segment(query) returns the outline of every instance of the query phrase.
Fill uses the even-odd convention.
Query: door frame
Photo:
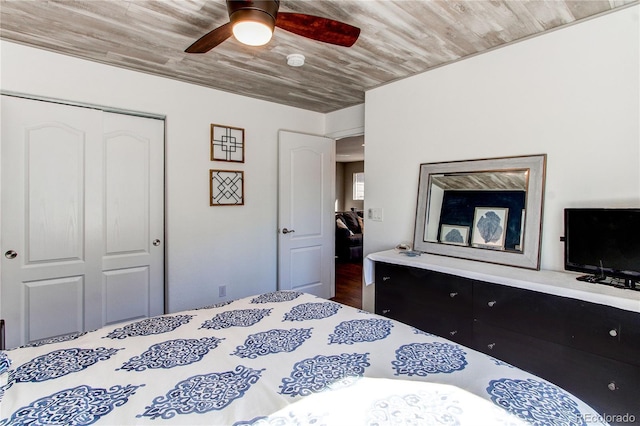
[[[111,107],[103,105],[90,103],[73,101],[57,98],[41,96],[18,92],[4,90],[0,90],[0,95],[9,96],[26,99],[54,103],[70,106],[101,110],[105,112],[116,113],[135,116],[146,118],[157,119],[166,121],[166,115],[162,114],[149,113],[140,111]],[[165,131],[166,129],[166,122],[165,124]],[[165,143],[166,141],[166,135],[165,137]]]
[[[327,134],[326,136],[335,140],[336,142],[336,150],[340,139],[350,137],[361,136],[365,137],[365,130],[364,126],[338,131]],[[332,262],[332,267],[334,271],[334,290],[335,292],[336,280],[337,276],[335,273],[336,264],[334,255]],[[364,234],[363,237],[363,263],[365,258],[364,243]],[[362,283],[361,290],[361,296],[363,296],[364,288],[364,283]],[[363,205],[363,210],[366,211],[366,206]],[[336,183],[334,176],[334,187]],[[366,158],[364,162],[366,168]],[[337,156],[335,161],[337,164]],[[366,196],[364,202],[366,204]]]

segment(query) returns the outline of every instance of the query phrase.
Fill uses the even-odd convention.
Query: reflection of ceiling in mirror
[[[364,135],[359,135],[361,136],[346,137],[336,141],[336,162],[349,162],[364,161]]]
[[[527,170],[515,170],[513,171],[485,172],[462,173],[435,175],[431,175],[431,182],[444,190],[526,190],[527,182]]]

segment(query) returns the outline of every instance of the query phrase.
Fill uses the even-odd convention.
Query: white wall
[[[166,119],[166,254],[169,310],[174,311],[219,302],[218,285],[227,285],[227,300],[276,289],[277,207],[277,130],[282,129],[318,134],[324,134],[325,115],[236,95],[73,58],[2,41],[0,47],[2,90],[164,115]],[[245,170],[245,206],[209,207],[208,171],[212,168]],[[209,127],[211,123],[223,124],[246,129],[245,164],[214,162],[209,161]]]
[[[365,105],[361,104],[326,114],[325,119],[325,128],[326,136],[337,139],[346,137],[363,135],[364,129]]]
[[[635,5],[594,19],[480,55],[366,92],[365,127],[366,140],[365,169],[367,184],[365,208],[383,207],[384,222],[367,222],[367,236],[364,242],[365,254],[394,247],[399,242],[413,239],[419,163],[546,153],[548,158],[541,259],[541,269],[563,270],[563,253],[559,237],[563,234],[562,217],[564,207],[591,206],[640,206],[639,59],[639,6]],[[363,302],[365,309],[373,309],[372,286],[366,288]]]

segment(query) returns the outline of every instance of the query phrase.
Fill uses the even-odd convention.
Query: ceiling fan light
[[[244,21],[238,23],[233,26],[233,34],[237,40],[244,44],[252,46],[260,46],[269,42],[272,36],[272,29],[263,23],[252,21]]]
[[[233,12],[230,16],[232,24],[232,32],[237,40],[244,44],[252,46],[260,46],[266,44],[271,39],[275,25],[275,20],[273,16],[261,10],[255,9],[241,9]]]

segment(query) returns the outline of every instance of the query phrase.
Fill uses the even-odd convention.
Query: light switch
[[[368,211],[368,217],[370,220],[377,221],[383,221],[383,209],[381,208],[369,208]]]

